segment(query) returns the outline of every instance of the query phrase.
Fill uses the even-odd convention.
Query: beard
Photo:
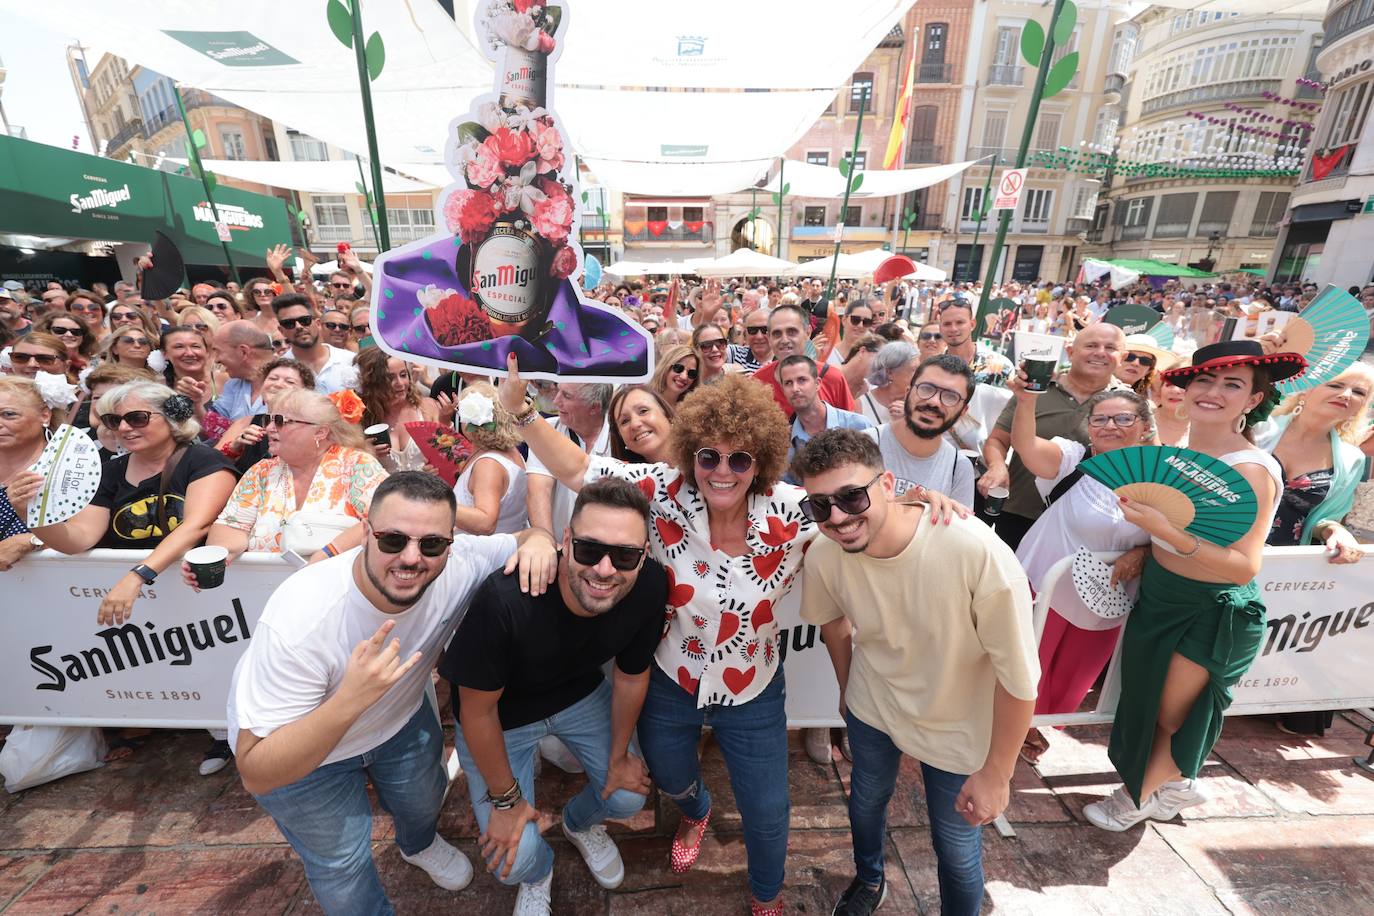
[[[943,420],[941,424],[933,428],[923,428],[914,423],[910,415],[923,409],[917,408],[908,413],[905,422],[908,429],[915,436],[922,439],[935,439],[941,436],[955,425],[959,419],[958,414],[951,418],[944,418],[944,414],[940,414]]]
[[[630,585],[622,574],[614,576],[615,587],[612,593],[604,597],[593,594],[580,574],[575,574],[569,569],[568,574],[568,586],[581,608],[589,613],[600,616],[613,608],[629,593]]]
[[[364,546],[363,563],[364,571],[371,583],[386,600],[397,607],[409,607],[418,602],[443,568],[442,564],[428,579],[422,579],[420,587],[413,595],[406,597],[400,596],[389,590],[385,584],[385,574],[379,576],[373,569],[374,545],[367,542]],[[396,566],[398,570],[424,572],[423,563],[412,566]]]

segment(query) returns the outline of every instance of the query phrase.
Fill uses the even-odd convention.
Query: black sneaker
[[[885,878],[881,880],[877,889],[871,888],[856,877],[842,895],[832,911],[832,916],[868,916],[877,910],[885,900],[887,888]]]
[[[205,755],[199,769],[199,775],[208,776],[218,772],[225,768],[233,755],[228,742],[223,740],[215,740]]]

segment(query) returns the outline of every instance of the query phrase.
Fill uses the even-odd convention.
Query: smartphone
[[[292,568],[298,570],[303,568],[308,565],[308,561],[293,550],[287,550],[283,551],[282,557]]]

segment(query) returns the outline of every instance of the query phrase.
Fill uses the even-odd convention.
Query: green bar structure
[[[201,161],[198,149],[180,90],[180,84],[174,84],[174,95],[186,135],[186,144],[189,156],[200,179],[208,203],[215,217],[217,234],[222,221],[219,209],[215,203],[212,192]],[[230,275],[233,281],[241,284],[240,277],[231,255],[228,244],[221,238],[220,243],[223,249]]]
[[[846,187],[840,212],[831,271],[824,298],[828,310],[831,306],[838,263],[838,259],[843,241],[844,221],[851,190],[854,185],[854,167],[861,138],[862,124],[869,92],[868,86],[861,89],[858,117],[848,168],[844,172]]]
[[[353,49],[355,54],[368,144],[374,197],[378,200],[376,219],[379,251],[390,250],[390,243],[381,164],[378,149],[370,88],[370,84],[361,19],[361,0],[351,0],[352,10]]]

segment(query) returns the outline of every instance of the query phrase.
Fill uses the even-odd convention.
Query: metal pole
[[[380,236],[378,232],[377,217],[375,213],[375,187],[373,195],[368,195],[366,177],[362,165],[360,157],[355,153],[355,161],[358,167],[360,182],[363,188],[364,206],[369,222],[373,229],[375,239],[380,247]]]
[[[174,84],[174,95],[186,135],[188,155],[200,177],[201,183],[216,224],[216,232],[218,235],[221,219],[202,165],[198,149],[194,139],[194,132],[191,126],[182,97],[179,84]],[[230,253],[228,242],[220,241],[231,277],[235,283],[240,283],[239,275]]]
[[[782,258],[783,222],[784,215],[783,204],[784,197],[783,190],[785,186],[784,179],[785,157],[780,157],[780,161],[778,181],[778,216],[777,239],[777,251],[776,256]]]
[[[989,196],[993,172],[999,156],[995,154],[991,157],[988,168],[988,174],[979,206],[978,220],[975,229],[970,258],[979,252],[978,241],[982,226],[991,203]],[[977,271],[970,271],[971,276],[977,276]],[[981,257],[978,263],[981,267]]]
[[[831,272],[824,297],[828,311],[832,299],[839,257],[843,240],[844,222],[849,198],[854,179],[857,150],[861,137],[862,123],[869,91],[867,86],[861,92],[860,102],[856,127],[846,179],[846,186],[840,213]]]
[[[370,93],[370,79],[367,66],[361,16],[361,0],[352,0],[353,17],[351,17],[353,34],[353,46],[357,67],[373,182],[374,195],[379,200],[376,217],[379,251],[387,251],[390,247],[389,229],[386,214],[385,195]]]
[[[1045,35],[1041,57],[1030,99],[1029,108],[1017,154],[1015,168],[1024,167],[1055,47],[1054,32],[1056,23],[1064,7],[1065,0],[1056,0]],[[975,338],[984,335],[984,320],[996,275],[997,265],[1001,255],[1012,214],[1012,210],[1002,210],[997,232],[979,301],[974,330]]]

